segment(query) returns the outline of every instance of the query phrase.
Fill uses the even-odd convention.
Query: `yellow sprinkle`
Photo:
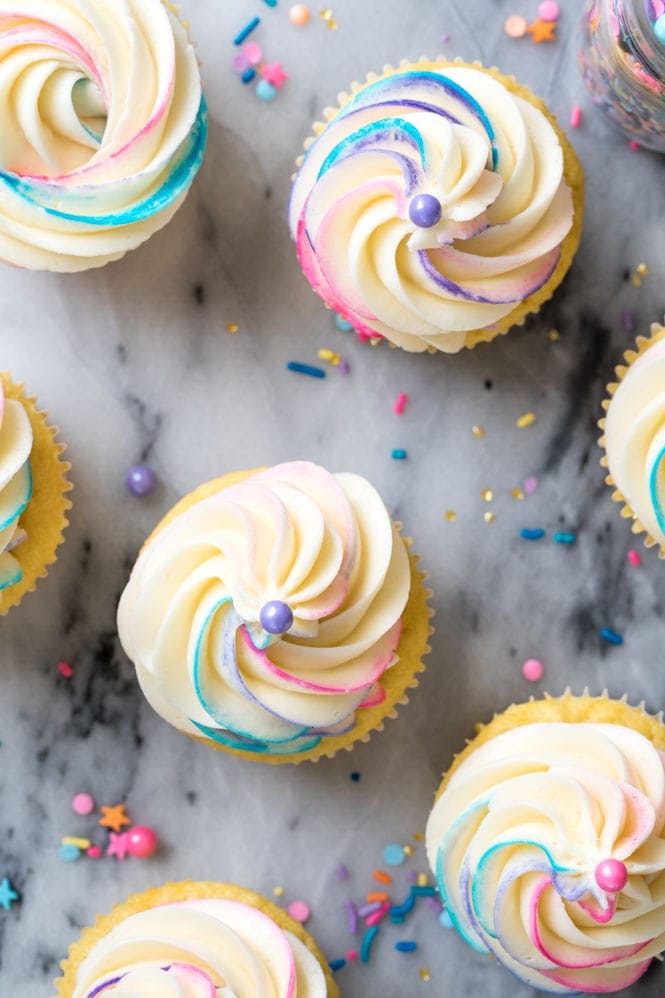
[[[237,323],[233,322],[229,322],[226,326],[227,332],[230,334],[234,334],[238,332],[239,327]]]
[[[279,897],[283,896],[284,892],[284,888],[280,886],[276,886],[273,890],[273,895],[277,897]]]
[[[448,522],[453,523],[457,520],[457,513],[453,510],[449,510],[445,512],[445,517]]]
[[[421,968],[419,971],[419,975],[422,981],[429,982],[431,978],[430,972],[428,968]]]
[[[535,414],[531,412],[528,412],[519,417],[516,422],[517,427],[521,429],[527,427],[531,425],[535,422],[536,418]]]
[[[493,523],[496,519],[496,513],[489,511],[484,513],[484,518],[485,522],[489,523]]]
[[[474,436],[478,439],[482,439],[485,435],[485,431],[483,427],[475,425],[472,428],[472,432]]]
[[[548,333],[549,339],[554,342],[558,341],[560,338],[560,334],[558,330],[554,329],[550,329]]]
[[[90,840],[84,838],[70,837],[64,837],[61,841],[61,845],[69,845],[74,846],[81,850],[86,850],[90,848],[91,844]]]
[[[384,337],[372,337],[374,338],[370,338],[369,342],[371,347],[375,347],[379,345]]]
[[[493,498],[493,491],[488,488],[481,491],[481,498],[486,502],[491,502]]]
[[[415,841],[419,842],[423,842],[424,840],[424,833],[420,832],[416,832],[413,837]]]
[[[636,269],[639,274],[644,276],[649,275],[650,271],[648,266],[644,261],[638,264]]]
[[[327,21],[333,18],[333,12],[331,8],[325,8],[320,11],[320,15],[322,19]]]
[[[631,283],[636,287],[641,287],[643,283],[642,278],[637,274],[633,274],[631,278]]]
[[[426,874],[421,873],[418,876],[417,882],[418,886],[428,886],[428,878]]]
[[[518,500],[524,500],[524,493],[522,489],[518,487],[516,487],[511,490],[511,495],[513,499]]]
[[[414,852],[414,848],[410,845],[406,845],[403,847],[403,851],[406,856],[411,856]]]

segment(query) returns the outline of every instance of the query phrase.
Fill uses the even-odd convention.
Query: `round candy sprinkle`
[[[350,962],[355,962],[358,958],[358,952],[354,949],[349,949],[346,954],[346,959]]]
[[[630,564],[636,567],[641,565],[641,557],[639,552],[633,549],[629,551],[627,556]]]
[[[443,909],[439,915],[439,921],[441,925],[445,928],[452,928],[453,924],[449,914],[447,910]]]
[[[442,216],[442,207],[439,201],[435,196],[426,193],[418,195],[412,199],[409,208],[409,216],[412,222],[417,226],[421,228],[430,228],[438,224]]]
[[[249,42],[242,47],[242,52],[250,66],[257,66],[261,63],[263,56],[261,46],[253,42]]]
[[[398,844],[390,844],[385,847],[383,853],[383,860],[390,866],[399,866],[403,864],[406,858],[403,847]]]
[[[103,854],[101,848],[96,845],[92,845],[87,851],[87,856],[92,859],[97,859],[101,858]]]
[[[615,893],[621,891],[626,885],[628,878],[628,874],[627,869],[624,863],[616,859],[610,858],[600,862],[596,867],[594,873],[595,880],[601,889],[609,893]]]
[[[295,900],[288,905],[287,912],[295,921],[302,924],[306,922],[310,917],[310,909],[306,902],[299,900]]]
[[[304,4],[294,4],[289,10],[289,18],[292,24],[299,27],[307,25],[311,19],[311,12],[308,6]]]
[[[260,612],[259,619],[262,627],[269,633],[275,635],[281,635],[289,631],[293,624],[293,614],[289,606],[285,603],[278,600],[266,603],[262,608]]]
[[[257,95],[261,100],[270,101],[274,99],[278,92],[276,87],[263,78],[257,83],[256,90]]]
[[[60,846],[60,856],[63,861],[68,862],[73,862],[79,859],[81,852],[77,846],[70,844],[65,844]]]
[[[131,468],[127,474],[126,483],[128,489],[134,496],[145,496],[153,492],[157,484],[157,477],[154,471],[149,467],[145,465],[138,465]]]
[[[87,793],[79,793],[72,799],[72,808],[75,813],[81,816],[86,816],[91,814],[94,810],[95,806],[95,802],[91,795]]]
[[[538,15],[541,20],[548,22],[554,22],[559,18],[560,12],[560,7],[556,0],[543,0],[538,7]]]
[[[342,331],[350,331],[354,328],[351,322],[350,322],[340,315],[338,313],[335,317],[335,326]]]
[[[524,37],[526,35],[528,25],[526,19],[520,15],[511,15],[506,20],[504,24],[504,32],[511,38],[516,39]]]
[[[527,659],[522,666],[522,674],[528,681],[535,682],[539,681],[544,676],[544,666],[539,660],[533,659]]]
[[[158,843],[158,837],[154,830],[147,826],[135,826],[126,833],[126,838],[127,850],[132,857],[139,859],[145,859],[150,857],[155,853]]]

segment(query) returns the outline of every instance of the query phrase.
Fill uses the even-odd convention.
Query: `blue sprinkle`
[[[545,534],[545,530],[541,528],[532,529],[524,528],[520,531],[520,535],[523,539],[533,541],[541,539]]]
[[[407,457],[407,451],[403,449],[392,449],[391,455],[394,460],[405,460]]]
[[[405,916],[411,912],[415,905],[415,896],[410,892],[406,899],[402,904],[391,907],[390,912],[390,918],[393,923],[398,923],[403,921]]]
[[[445,928],[452,928],[453,924],[450,916],[447,910],[443,909],[439,915],[439,921],[441,925]]]
[[[343,958],[339,958],[333,960],[329,962],[329,966],[332,972],[335,972],[343,968],[346,964],[346,960]]]
[[[341,315],[337,314],[335,317],[335,326],[342,331],[350,331],[354,328],[352,324],[342,317]]]
[[[570,545],[575,543],[577,536],[575,533],[567,532],[556,532],[553,537],[554,541],[559,544],[565,544]]]
[[[419,886],[421,885],[413,885],[410,889],[412,895],[419,897],[433,897],[437,895],[436,889],[430,885]]]
[[[264,101],[270,101],[274,99],[278,92],[276,87],[264,79],[261,79],[257,85],[256,89],[256,93],[259,98]]]
[[[372,945],[375,937],[379,930],[379,925],[375,925],[368,929],[363,938],[361,943],[360,954],[361,961],[364,963],[368,963],[370,957]]]
[[[236,36],[233,41],[234,46],[240,46],[246,39],[256,28],[260,23],[260,18],[257,16],[252,19]]]
[[[414,952],[417,948],[417,943],[414,941],[398,941],[393,948],[399,952]]]
[[[406,858],[403,847],[398,844],[390,844],[385,847],[383,853],[383,858],[387,865],[394,866],[399,866],[403,864]]]
[[[298,373],[304,374],[316,378],[321,379],[326,377],[326,371],[320,368],[293,361],[291,361],[286,364],[288,370]]]
[[[269,7],[274,8],[278,5],[278,0],[264,0],[264,1]]]
[[[61,859],[66,862],[73,862],[79,859],[81,852],[78,847],[72,844],[62,844],[59,851]]]
[[[243,73],[241,77],[242,82],[246,84],[250,83],[255,78],[256,74],[256,70],[252,67],[248,67]]]
[[[361,779],[361,773],[356,771],[355,771],[350,774],[350,779],[354,782],[358,783]]]
[[[600,633],[602,638],[607,642],[614,645],[622,645],[624,640],[622,635],[608,628],[602,628]]]

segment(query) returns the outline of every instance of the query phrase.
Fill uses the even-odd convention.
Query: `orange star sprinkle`
[[[551,42],[556,40],[555,32],[556,28],[556,22],[548,22],[538,18],[532,25],[528,26],[527,30],[531,35],[534,43],[539,44],[544,41]]]
[[[120,833],[124,826],[129,826],[133,823],[127,816],[125,812],[126,805],[122,804],[112,807],[102,806],[103,817],[99,821],[99,825],[111,829],[115,834]]]

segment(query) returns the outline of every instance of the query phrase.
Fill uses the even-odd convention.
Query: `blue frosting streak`
[[[4,523],[0,523],[0,530],[3,530],[16,521],[17,521],[25,510],[33,495],[33,478],[29,459],[20,470],[24,470],[27,475],[27,490],[25,498],[21,506]]]
[[[364,139],[369,138],[379,141],[384,138],[390,138],[409,142],[408,138],[399,135],[400,130],[413,141],[408,144],[413,145],[419,153],[422,167],[426,169],[426,155],[422,137],[417,129],[409,122],[400,118],[377,120],[354,132],[342,140],[329,154],[324,161],[319,171],[317,181],[339,160],[349,153],[353,153],[358,144],[362,144]]]
[[[202,97],[196,121],[189,136],[181,148],[176,166],[171,175],[158,190],[130,208],[100,216],[95,216],[57,210],[39,202],[40,191],[55,193],[54,185],[28,181],[10,172],[0,170],[0,180],[26,200],[51,216],[83,224],[106,227],[114,227],[132,224],[146,219],[166,209],[181,197],[191,185],[201,166],[206,148],[209,124],[206,99]],[[64,199],[67,192],[57,187],[57,194]]]
[[[661,474],[665,475],[665,446],[657,456],[651,469],[649,483],[651,500],[659,527],[665,534],[665,507],[659,486],[659,478]]]

